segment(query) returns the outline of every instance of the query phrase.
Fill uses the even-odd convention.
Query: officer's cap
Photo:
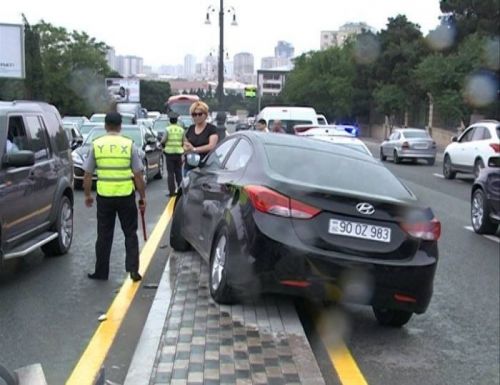
[[[108,125],[114,126],[118,126],[122,124],[122,117],[120,113],[116,112],[108,112],[105,117],[105,124]]]

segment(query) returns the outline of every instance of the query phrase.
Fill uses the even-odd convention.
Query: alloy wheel
[[[67,249],[71,243],[72,239],[73,231],[73,211],[71,207],[69,201],[65,200],[61,209],[61,223],[60,233],[59,235],[61,238],[61,242]]]
[[[474,229],[476,230],[480,229],[483,223],[484,213],[484,207],[483,209],[484,202],[483,197],[481,193],[476,192],[473,198],[471,210],[472,222]]]
[[[226,260],[227,237],[223,234],[219,239],[215,248],[214,257],[213,257],[211,273],[212,277],[211,283],[213,292],[217,291],[222,281]]]

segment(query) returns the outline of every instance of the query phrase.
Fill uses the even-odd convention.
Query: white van
[[[306,107],[289,107],[285,106],[281,107],[272,107],[266,107],[261,110],[255,121],[262,119],[265,120],[270,131],[272,131],[273,124],[276,120],[280,120],[282,122],[282,126],[287,133],[294,134],[294,126],[299,125],[318,125],[318,121],[317,114],[314,108]]]

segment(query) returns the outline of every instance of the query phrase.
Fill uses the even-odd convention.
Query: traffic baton
[[[143,209],[139,208],[141,219],[143,233],[144,241],[147,241],[146,227],[145,222],[145,211]]]

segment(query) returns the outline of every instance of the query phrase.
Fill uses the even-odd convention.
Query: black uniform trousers
[[[121,197],[109,197],[97,196],[97,240],[95,246],[96,257],[95,274],[101,278],[108,278],[109,272],[110,257],[114,233],[116,214],[118,216],[125,239],[126,260],[125,263],[127,272],[137,272],[139,268],[139,247],[137,234],[138,224],[138,212],[135,200],[135,192],[129,196]]]
[[[165,154],[166,156],[167,167],[168,177],[167,176],[168,184],[169,194],[174,195],[176,191],[176,182],[178,187],[180,187],[182,180],[182,154]]]

